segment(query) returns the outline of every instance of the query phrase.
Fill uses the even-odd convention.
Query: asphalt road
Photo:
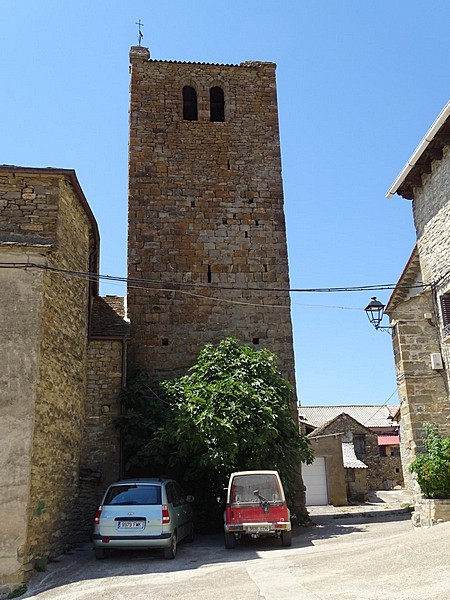
[[[222,536],[198,536],[193,544],[179,544],[176,560],[165,560],[159,551],[118,553],[103,561],[96,561],[90,546],[72,552],[49,566],[47,572],[35,574],[29,584],[28,593],[21,597],[42,600],[142,600],[209,600],[213,599],[240,600],[384,600],[389,597],[398,600],[450,600],[450,523],[444,523],[429,529],[413,530],[409,513],[374,511],[365,513],[347,513],[315,516],[316,527],[296,530],[291,548],[282,548],[278,540],[250,540],[232,550],[225,550]]]

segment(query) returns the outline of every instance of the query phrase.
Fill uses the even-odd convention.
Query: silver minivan
[[[193,497],[185,495],[180,485],[171,478],[140,478],[119,481],[109,486],[96,513],[94,523],[93,542],[96,559],[105,558],[106,551],[112,549],[162,548],[166,559],[172,559],[176,557],[177,543],[184,539],[190,543],[194,538],[194,529],[192,517],[192,507]]]

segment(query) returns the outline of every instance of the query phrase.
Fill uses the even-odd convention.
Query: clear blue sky
[[[230,0],[220,3],[201,0],[152,0],[3,0],[1,14],[0,163],[44,167],[74,168],[100,227],[102,274],[126,276],[128,88],[128,48],[137,43],[137,20],[144,22],[142,45],[149,47],[153,58],[167,60],[236,63],[252,60],[276,62],[291,281],[292,288],[328,287],[396,283],[415,243],[410,202],[397,197],[387,201],[385,193],[449,97],[448,59],[450,52],[448,3],[443,1],[385,0],[370,3],[359,0]],[[371,328],[362,309],[369,303],[372,293],[297,294],[292,295],[298,394],[303,405],[356,404],[384,404],[396,389],[390,337]],[[102,287],[102,293],[125,295],[121,284]],[[386,304],[390,292],[375,294]],[[395,392],[389,403],[398,402]]]

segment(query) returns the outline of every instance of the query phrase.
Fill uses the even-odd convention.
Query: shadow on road
[[[160,550],[125,551],[114,551],[104,560],[95,560],[92,546],[88,544],[63,555],[56,561],[49,563],[46,573],[35,573],[28,585],[28,592],[21,598],[39,598],[41,593],[73,583],[104,578],[134,576],[156,573],[174,573],[222,564],[260,559],[267,552],[274,553],[274,557],[284,555],[288,556],[290,552],[313,546],[316,540],[323,540],[340,537],[350,534],[366,532],[365,524],[377,520],[398,520],[409,519],[411,515],[404,513],[390,515],[386,512],[376,511],[369,514],[344,516],[340,514],[337,519],[332,515],[314,517],[315,526],[297,528],[293,533],[292,548],[282,548],[280,540],[271,538],[261,539],[244,538],[231,550],[225,550],[223,534],[209,535],[199,535],[192,544],[181,543],[178,548],[176,560],[165,560]],[[60,597],[65,597],[62,589]]]

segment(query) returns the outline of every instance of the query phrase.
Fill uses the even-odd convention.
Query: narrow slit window
[[[210,122],[225,122],[225,106],[224,93],[222,88],[216,86],[210,89]]]
[[[212,282],[212,278],[211,267],[212,266],[208,265],[207,279],[208,283],[210,283]]]
[[[183,89],[183,119],[189,121],[198,121],[197,98],[197,92],[193,87],[189,86],[185,86]]]

